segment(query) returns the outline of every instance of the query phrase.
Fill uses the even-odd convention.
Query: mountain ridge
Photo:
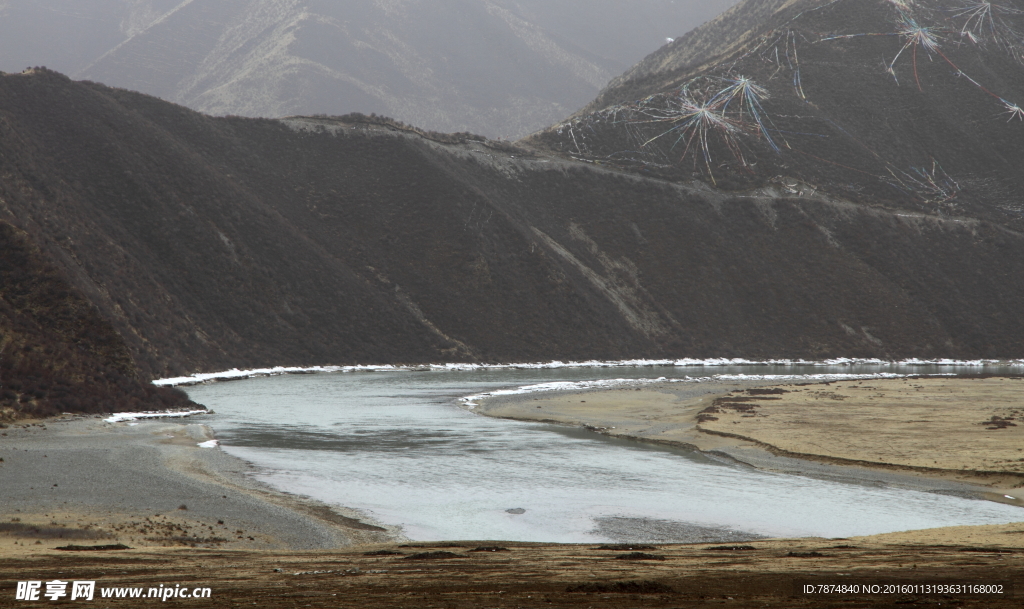
[[[774,185],[742,196],[610,171],[468,136],[424,136],[379,118],[214,119],[138,94],[38,71],[0,78],[5,137],[5,214],[28,231],[115,324],[147,377],[268,364],[411,363],[452,360],[621,359],[640,356],[835,357],[1014,357],[1014,326],[1006,309],[1019,298],[1012,261],[992,257],[1002,247],[1015,251],[1021,234],[985,222],[893,213],[806,193],[800,197]],[[934,249],[929,238],[981,256],[997,272],[969,290],[939,290],[907,273],[915,264],[952,286],[969,279],[975,267]],[[926,307],[930,326],[910,316],[884,331],[858,330],[895,315],[884,303],[910,310]],[[880,295],[876,304],[837,284],[833,274]],[[892,261],[880,260],[871,247],[908,248]],[[804,336],[800,326],[817,312],[836,309]],[[791,244],[778,235],[783,217],[786,232],[807,233]],[[821,259],[807,267],[808,247]],[[931,268],[940,259],[953,271]],[[846,294],[843,305],[830,292]]]
[[[1022,230],[1024,213],[1018,194],[1024,186],[1015,166],[1024,153],[1019,141],[1024,115],[1017,102],[1024,99],[1024,36],[1024,9],[978,3],[973,12],[954,0],[920,0],[910,3],[887,0],[804,0],[786,3],[751,31],[728,39],[727,52],[690,63],[688,52],[673,45],[654,54],[609,88],[588,109],[527,140],[559,153],[675,180],[702,180],[736,190],[789,181],[867,204],[925,212],[984,218]],[[780,5],[745,2],[688,36],[697,40],[742,27],[751,5],[767,9]],[[982,28],[978,18],[989,19],[985,10],[994,11],[992,30]]]
[[[644,95],[634,95],[639,87],[644,90],[669,88],[672,78],[678,78],[681,73],[698,69],[707,62],[728,54],[749,41],[756,31],[770,28],[772,22],[780,20],[779,13],[785,9],[799,3],[807,4],[815,0],[743,0],[725,11],[714,19],[690,31],[650,54],[622,74],[612,79],[593,101],[576,114],[586,114],[614,104],[633,100]],[[656,76],[663,81],[660,85],[644,81]]]
[[[642,0],[627,7],[613,0],[566,0],[554,4],[545,0],[442,0],[437,2],[356,0],[340,4],[321,0],[221,0],[201,2],[85,0],[71,5],[60,0],[38,0],[32,3],[0,2],[0,64],[0,69],[21,70],[27,65],[47,65],[74,77],[137,90],[210,114],[278,117],[296,114],[379,113],[439,131],[470,131],[513,140],[542,128],[584,106],[610,79],[677,32],[711,17],[734,0]]]
[[[832,357],[1002,359],[1024,358],[1024,233],[1013,209],[1018,180],[1012,169],[1024,153],[1014,134],[982,111],[953,131],[957,113],[995,102],[970,81],[949,78],[947,64],[961,65],[993,87],[1021,88],[1018,58],[1000,48],[942,48],[948,61],[898,63],[902,34],[881,31],[907,15],[888,1],[838,0],[786,23],[786,29],[749,35],[743,51],[677,72],[651,70],[653,86],[675,77],[673,88],[576,116],[516,145],[466,133],[434,133],[377,115],[295,116],[278,120],[207,116],[144,94],[70,78],[44,68],[0,76],[0,228],[9,225],[43,266],[94,315],[79,323],[120,344],[136,380],[96,386],[113,397],[98,408],[176,398],[140,395],[132,382],[236,367],[660,358],[828,359]],[[916,190],[886,181],[877,168],[900,171],[920,161]],[[880,43],[891,53],[887,70],[863,61],[863,49]],[[683,155],[649,125],[699,142]],[[0,315],[0,333],[14,337],[19,317]],[[0,291],[0,311],[19,310],[17,296]],[[29,323],[41,341],[74,346],[74,339],[53,337]],[[1,404],[14,413],[24,406],[19,393]],[[68,359],[75,366],[110,366],[108,361]],[[710,125],[703,136],[692,119],[699,116]],[[815,132],[791,130],[813,118]],[[12,271],[13,257],[4,257],[0,272]]]

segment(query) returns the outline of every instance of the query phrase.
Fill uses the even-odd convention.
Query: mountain
[[[58,415],[63,412],[94,413],[196,407],[183,392],[156,387],[141,378],[121,337],[93,305],[68,283],[60,271],[50,264],[24,232],[0,220],[0,382],[0,427],[17,418]]]
[[[729,7],[735,0],[484,0],[348,0],[342,3],[328,0],[75,0],[0,1],[0,69],[11,71],[42,65],[82,78],[148,93],[209,114],[277,117],[298,114],[382,113],[435,131],[470,131],[514,140],[563,118],[591,100],[606,83],[676,33],[686,31]]]
[[[1014,357],[1022,343],[1022,235],[995,223],[887,211],[819,196],[788,196],[767,188],[737,196],[707,188],[630,175],[486,140],[422,132],[395,122],[364,117],[272,119],[211,118],[148,96],[70,80],[48,70],[0,77],[3,220],[20,228],[116,328],[145,376],[160,376],[204,369],[275,364],[522,360],[666,356],[819,357],[833,356]]]
[[[937,4],[851,0],[812,2],[792,0],[761,19],[762,4],[748,3],[684,39],[708,39],[707,52],[672,46],[612,85],[596,104],[553,128],[517,144],[422,130],[391,119],[359,114],[262,119],[208,116],[147,95],[71,79],[45,68],[0,76],[0,407],[13,414],[61,408],[73,381],[111,399],[89,402],[101,410],[177,398],[138,392],[145,379],[236,367],[368,363],[485,362],[682,357],[809,358],[1024,358],[1024,237],[1013,206],[1019,204],[1020,125],[990,94],[1021,88],[1015,46],[965,24],[960,48],[948,41],[957,22],[927,22],[957,17]],[[999,12],[992,31],[1005,37],[1016,31],[1015,12]],[[70,372],[43,382],[33,361]],[[14,347],[26,365],[12,368]]]
[[[1024,175],[1018,169],[1024,154],[1024,39],[1024,5],[951,0],[748,0],[650,56],[612,83],[583,111],[530,140],[553,151],[619,168],[678,181],[699,180],[734,191],[771,185],[781,191],[813,191],[864,204],[952,217],[962,216],[985,219],[1018,230],[1024,229]]]

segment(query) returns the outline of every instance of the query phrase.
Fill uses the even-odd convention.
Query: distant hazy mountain
[[[519,137],[551,124],[589,102],[613,78],[672,38],[681,35],[736,3],[732,0],[223,0],[0,0],[0,69],[11,72],[41,65],[81,78],[148,93],[210,114],[276,117],[295,114],[375,112],[438,131],[470,131],[494,137]]]

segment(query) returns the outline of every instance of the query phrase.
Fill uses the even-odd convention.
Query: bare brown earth
[[[771,387],[765,381],[737,383],[665,383],[641,389],[633,388],[484,400],[477,410],[484,415],[585,426],[605,434],[691,448],[721,454],[766,469],[807,470],[849,476],[895,476],[895,483],[927,485],[946,481],[992,500],[1024,506],[1017,490],[1024,485],[1024,402],[1024,380],[1017,378],[911,378],[815,384],[790,384]]]
[[[1024,582],[1024,524],[993,527],[962,528],[848,539],[768,540],[736,546],[676,545],[640,548],[599,549],[598,545],[553,545],[471,542],[454,544],[365,546],[338,551],[296,553],[181,549],[144,549],[100,552],[61,552],[51,540],[22,553],[8,544],[0,545],[0,607],[27,606],[14,598],[15,582],[29,580],[97,580],[97,587],[126,586],[154,587],[165,584],[212,588],[211,598],[166,601],[191,607],[554,607],[893,607],[901,606],[1020,607],[1020,598],[1009,598],[1013,584],[1019,592]],[[802,584],[1001,584],[1003,595],[913,594],[898,591],[887,594],[810,595],[797,592]],[[149,606],[155,600],[110,600],[104,605],[95,606],[124,607]],[[441,558],[409,559],[414,554],[445,553]],[[502,547],[508,550],[473,551],[480,547]],[[371,556],[366,553],[383,550],[397,554]],[[623,559],[637,551],[648,558]]]
[[[994,485],[1024,486],[1024,405],[1024,378],[955,379],[951,378],[871,380],[735,392],[717,400],[697,416],[701,432],[747,438],[794,456],[824,457],[867,464],[898,465],[922,471],[942,470],[963,477],[975,477]]]

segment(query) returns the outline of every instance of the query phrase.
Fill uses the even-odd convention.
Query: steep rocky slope
[[[365,118],[268,120],[213,118],[137,93],[74,82],[50,71],[0,76],[0,219],[24,231],[70,286],[87,298],[119,334],[142,378],[237,366],[675,356],[808,357],[1021,357],[1024,353],[1024,236],[994,222],[884,210],[812,194],[788,195],[773,187],[736,194],[618,172],[474,138],[423,133],[393,122]]]
[[[951,216],[964,215],[991,220],[1019,230],[1024,228],[1023,175],[1019,170],[1024,149],[1024,37],[1024,5],[1014,1],[995,3],[955,0],[749,0],[652,55],[612,84],[583,112],[531,140],[564,154],[673,180],[695,179],[734,190],[773,184],[795,191],[816,190],[867,204]]]
[[[190,1],[37,0],[32,2],[0,1],[0,69],[14,71],[41,64],[74,76],[147,93],[211,114],[278,117],[294,114],[376,112],[432,129],[481,133],[492,137],[519,138],[563,118],[591,100],[609,80],[675,35],[710,19],[736,0],[647,0],[625,3],[615,0],[345,0],[242,0]]]

